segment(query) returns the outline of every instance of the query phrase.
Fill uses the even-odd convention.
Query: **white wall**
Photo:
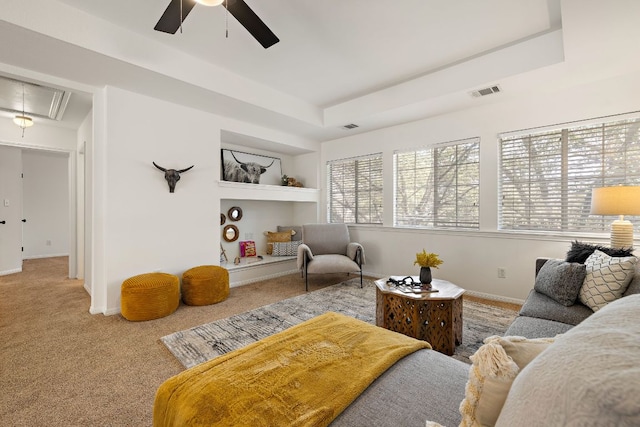
[[[418,273],[414,265],[415,253],[423,249],[440,254],[445,263],[434,273],[434,277],[450,280],[469,290],[516,299],[524,299],[533,285],[534,261],[537,256],[564,257],[571,240],[578,238],[608,244],[608,235],[532,235],[497,232],[498,133],[640,110],[640,72],[552,93],[531,93],[499,99],[489,105],[327,142],[322,145],[322,164],[329,160],[383,151],[384,161],[384,227],[351,227],[353,237],[365,245],[367,258],[365,270],[371,274],[378,275]],[[393,228],[393,172],[392,163],[394,150],[424,146],[476,136],[481,137],[480,156],[480,232],[459,231],[401,230]],[[326,217],[326,190],[323,185],[321,214]],[[506,279],[497,279],[497,267],[506,268]],[[323,166],[320,171],[326,175]]]
[[[60,153],[41,150],[24,150],[22,157],[23,167],[23,216],[26,220],[23,229],[23,235],[24,259],[41,258],[55,256],[65,256],[69,254],[70,227],[69,212],[69,155],[65,153]]]
[[[94,139],[91,150],[87,148],[85,155],[92,170],[92,181],[86,197],[92,213],[91,235],[93,239],[89,249],[93,260],[91,276],[92,313],[114,314],[120,310],[120,284],[129,277],[147,272],[162,271],[180,276],[186,269],[203,264],[219,264],[221,229],[219,219],[221,210],[237,204],[244,208],[244,218],[238,223],[243,240],[246,233],[253,233],[254,240],[260,242],[260,233],[277,225],[280,219],[292,222],[294,213],[291,202],[234,201],[221,199],[217,192],[220,175],[220,129],[227,120],[211,114],[108,86],[94,97]],[[152,165],[153,161],[167,168],[184,168],[195,165],[193,169],[182,174],[174,193],[170,193],[163,174]],[[234,121],[233,132],[243,131],[242,124]],[[248,132],[256,132],[256,126],[247,125]],[[282,155],[284,168],[289,159]],[[271,133],[265,128],[264,135]]]

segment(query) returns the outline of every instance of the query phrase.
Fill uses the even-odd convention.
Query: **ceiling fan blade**
[[[243,0],[228,0],[222,4],[227,7],[228,10],[248,31],[265,49],[279,42],[278,38]]]
[[[194,0],[172,0],[171,1],[154,28],[155,30],[173,34],[180,28],[181,24],[196,4]],[[180,18],[181,2],[182,1],[182,19]]]

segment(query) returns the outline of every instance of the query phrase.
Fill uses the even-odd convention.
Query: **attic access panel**
[[[13,115],[22,114],[23,110],[23,83],[24,85],[24,113],[29,116],[57,120],[61,120],[70,97],[71,93],[63,90],[0,76],[0,110],[11,113]]]

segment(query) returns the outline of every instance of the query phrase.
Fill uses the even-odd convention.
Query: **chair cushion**
[[[346,255],[347,247],[350,242],[350,238],[348,228],[346,224],[307,224],[303,226],[303,242],[308,245],[314,255],[335,254]]]
[[[329,254],[321,255],[315,255],[312,261],[308,262],[307,272],[312,274],[339,273],[360,272],[360,268],[357,263],[356,263],[344,255]]]

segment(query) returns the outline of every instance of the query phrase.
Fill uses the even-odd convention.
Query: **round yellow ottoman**
[[[226,299],[229,294],[229,273],[225,268],[212,265],[205,265],[194,267],[184,272],[182,279],[182,296],[184,304],[195,306],[208,305],[220,302]]]
[[[157,272],[138,275],[127,279],[121,284],[121,313],[124,318],[131,321],[140,321],[156,319],[167,316],[172,313],[178,308],[180,300],[180,286],[178,277],[171,274]]]

